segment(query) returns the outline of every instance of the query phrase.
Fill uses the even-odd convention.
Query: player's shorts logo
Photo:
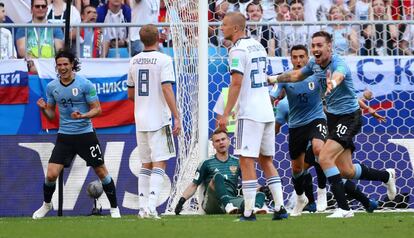
[[[79,93],[79,92],[78,88],[73,88],[72,90],[72,94],[73,96],[77,96]]]
[[[308,86],[310,90],[314,90],[315,88],[315,83],[314,82],[310,82],[309,81]]]

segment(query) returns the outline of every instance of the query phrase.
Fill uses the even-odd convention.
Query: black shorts
[[[49,163],[63,164],[65,167],[69,167],[77,154],[87,162],[87,166],[98,167],[104,164],[104,159],[102,154],[100,144],[94,131],[89,133],[75,135],[63,134],[58,133],[55,147],[54,147]]]
[[[316,119],[303,126],[295,128],[289,128],[289,151],[291,159],[294,160],[298,158],[300,154],[305,153],[309,143],[311,143],[313,138],[325,141],[327,132],[326,119]]]
[[[361,110],[358,109],[352,113],[341,115],[336,115],[327,113],[328,127],[328,138],[337,142],[342,145],[343,149],[351,149],[351,151],[355,151],[355,147],[353,141],[353,137],[360,132],[362,125],[362,117]]]

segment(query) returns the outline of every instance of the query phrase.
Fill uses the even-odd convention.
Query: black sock
[[[331,190],[338,204],[338,207],[344,210],[350,210],[345,194],[345,190],[344,185],[341,178],[340,174],[336,174],[327,178],[331,186]]]
[[[361,174],[359,179],[363,180],[376,181],[381,181],[385,183],[388,182],[389,178],[389,173],[385,170],[379,170],[372,168],[370,168],[362,164],[358,164],[361,166]]]
[[[305,194],[309,201],[309,203],[314,203],[315,201],[313,191],[312,175],[309,173],[307,173],[307,174],[302,177],[304,177],[303,182],[303,186]]]
[[[49,203],[50,203],[54,192],[55,192],[56,186],[56,184],[50,185],[49,186],[44,183],[43,187],[44,197],[44,202]]]
[[[318,163],[314,165],[315,170],[317,175],[318,188],[322,189],[326,187],[327,179],[322,169]]]
[[[116,191],[113,179],[111,177],[111,182],[107,184],[103,185],[103,189],[105,192],[110,203],[111,208],[116,208],[117,206],[117,202]]]
[[[303,184],[304,180],[304,176],[302,172],[298,177],[295,178],[292,174],[292,180],[294,187],[295,190],[297,195],[302,195],[304,192]]]
[[[369,207],[369,200],[356,185],[355,183],[350,180],[347,180],[344,185],[345,191],[348,195],[360,202],[361,202],[364,207]]]

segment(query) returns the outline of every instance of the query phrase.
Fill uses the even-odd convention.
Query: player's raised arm
[[[56,114],[55,111],[55,104],[50,104],[46,103],[44,99],[43,98],[39,98],[37,102],[37,104],[41,110],[44,115],[49,119],[47,120],[52,120],[54,119]]]
[[[386,122],[386,118],[377,113],[377,111],[373,108],[367,105],[364,101],[362,98],[358,100],[358,103],[361,109],[363,110],[367,110],[368,112],[369,113],[381,123],[382,122]]]
[[[325,95],[326,95],[332,92],[332,90],[336,88],[338,85],[342,83],[342,82],[345,78],[345,74],[341,72],[337,71],[336,71],[331,75],[328,71],[327,75],[327,79],[326,81],[327,87]]]

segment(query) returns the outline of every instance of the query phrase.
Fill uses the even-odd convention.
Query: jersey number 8
[[[149,96],[149,70],[147,69],[140,69],[138,72],[138,96]]]

